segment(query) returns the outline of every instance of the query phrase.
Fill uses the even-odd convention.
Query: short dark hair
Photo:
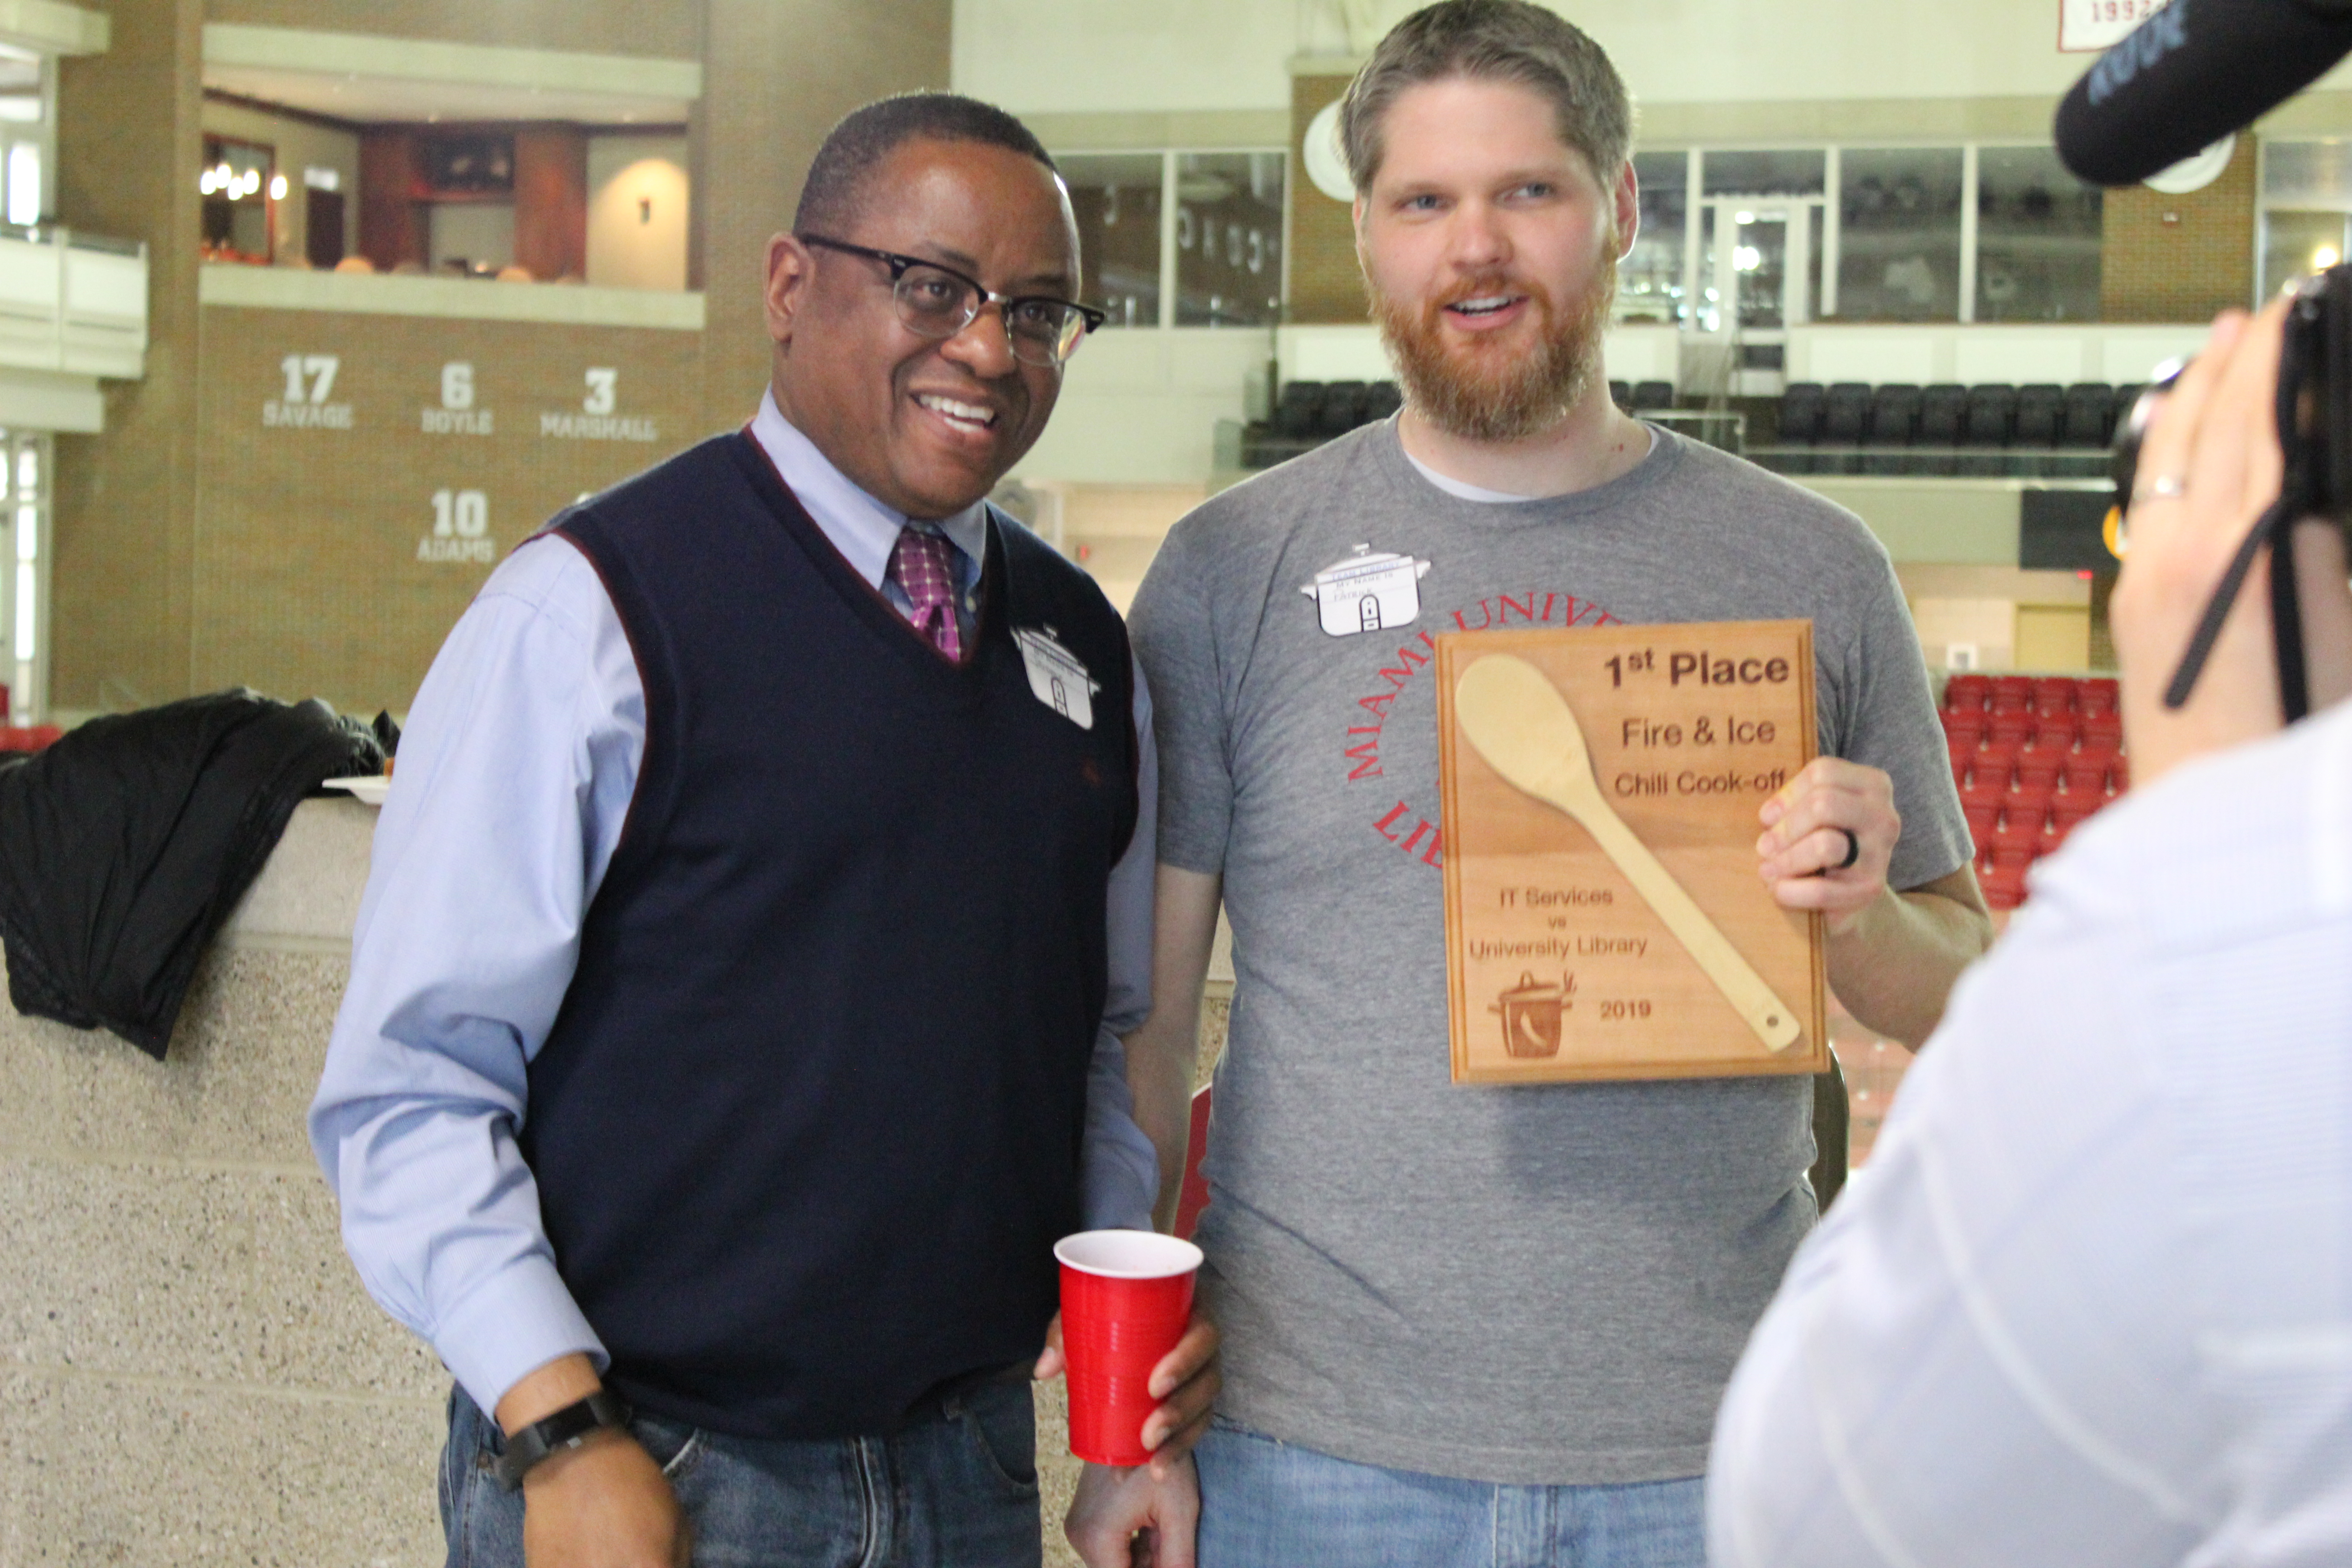
[[[1526,0],[1443,0],[1406,17],[1386,35],[1347,89],[1340,113],[1340,139],[1353,184],[1360,193],[1368,189],[1382,159],[1381,121],[1396,97],[1412,86],[1455,78],[1508,82],[1528,88],[1553,104],[1560,139],[1583,155],[1604,187],[1613,182],[1631,151],[1633,112],[1624,84],[1601,46],[1564,17]]]
[[[1058,174],[1055,163],[1034,133],[1015,117],[994,106],[962,95],[936,91],[915,91],[886,97],[854,110],[832,128],[810,165],[793,221],[795,233],[843,228],[857,215],[871,173],[902,144],[916,139],[979,142],[1000,147],[1028,157]]]

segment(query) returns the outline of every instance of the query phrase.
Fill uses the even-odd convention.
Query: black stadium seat
[[[2062,387],[2054,384],[2031,384],[2020,386],[2011,443],[2015,447],[2041,448],[2057,446],[2064,393]]]
[[[1968,389],[1956,384],[1931,384],[1923,389],[1919,420],[1916,435],[1916,445],[1932,447],[1954,447],[1959,444],[1968,405]]]
[[[1980,447],[1997,447],[2008,444],[2017,406],[2017,388],[2008,384],[1981,384],[1969,389],[1963,434],[1964,445]]]
[[[1871,395],[1869,385],[1862,383],[1832,384],[1826,390],[1821,440],[1824,446],[1856,446],[1862,442],[1864,420],[1870,405]]]
[[[1671,383],[1661,380],[1646,380],[1636,384],[1632,391],[1631,408],[1637,411],[1669,409],[1675,405],[1675,390]]]
[[[1791,382],[1787,384],[1780,401],[1779,415],[1780,438],[1783,443],[1810,445],[1819,439],[1823,413],[1824,391],[1820,384],[1809,382]]]
[[[2069,386],[2064,393],[2057,445],[2069,448],[2095,448],[2106,447],[2111,435],[2113,389],[2105,383],[2082,383]]]
[[[1363,402],[1363,423],[1371,423],[1389,418],[1402,407],[1402,398],[1400,386],[1396,382],[1384,380],[1373,383],[1367,389]]]
[[[1877,387],[1873,395],[1864,432],[1865,443],[1876,447],[1900,447],[1911,444],[1919,420],[1921,392],[1916,385],[1906,384],[1885,384]]]
[[[1360,381],[1344,380],[1326,383],[1318,432],[1326,436],[1342,435],[1354,428],[1362,419],[1366,384]]]
[[[1612,379],[1608,384],[1610,395],[1613,403],[1621,409],[1628,408],[1631,397],[1631,385],[1627,381]]]
[[[1295,438],[1313,435],[1319,422],[1324,395],[1324,385],[1320,381],[1294,381],[1284,384],[1270,422],[1277,434]]]

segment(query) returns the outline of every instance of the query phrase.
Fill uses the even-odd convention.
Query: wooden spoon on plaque
[[[1454,711],[1461,730],[1486,762],[1512,786],[1559,809],[1583,826],[1665,924],[1767,1048],[1784,1050],[1801,1037],[1797,1014],[1779,997],[1640,839],[1625,826],[1601,793],[1580,725],[1560,692],[1538,668],[1517,657],[1497,654],[1475,659],[1456,679]]]

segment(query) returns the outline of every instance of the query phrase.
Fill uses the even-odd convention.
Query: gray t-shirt
[[[1159,712],[1161,861],[1223,878],[1237,981],[1209,1150],[1203,1298],[1225,1332],[1223,1413],[1248,1427],[1359,1462],[1504,1483],[1591,1484],[1670,1479],[1702,1472],[1715,1409],[1743,1344],[1816,1213],[1809,1187],[1811,1080],[1783,1077],[1522,1087],[1457,1086],[1450,1082],[1433,658],[1437,632],[1490,626],[1809,617],[1814,622],[1820,750],[1887,771],[1904,826],[1890,879],[1906,889],[1956,871],[1971,854],[1917,645],[1886,554],[1853,516],[1783,479],[1668,432],[1626,477],[1573,496],[1490,505],[1446,495],[1409,465],[1391,420],[1360,431],[1211,500],[1173,529],[1136,598],[1130,625]],[[1334,636],[1307,585],[1362,546],[1428,562],[1412,621],[1411,566],[1339,605]]]

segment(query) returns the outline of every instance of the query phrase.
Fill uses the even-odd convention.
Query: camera
[[[2254,560],[2268,547],[2278,565],[2270,574],[2273,621],[2285,720],[2291,723],[2308,713],[2308,689],[2296,581],[2291,563],[2294,528],[2304,521],[2326,521],[2344,531],[2352,550],[2352,263],[2319,271],[2297,286],[2285,320],[2276,399],[2276,426],[2284,463],[2280,496],[2257,521],[2218,586],[2164,698],[2168,708],[2184,705]],[[2116,431],[2112,465],[2116,501],[2109,514],[2108,542],[2120,557],[2128,547],[2129,513],[2136,500],[2169,498],[2174,477],[2139,475],[2141,447],[2156,411],[2187,362],[2167,366],[2140,396]]]

